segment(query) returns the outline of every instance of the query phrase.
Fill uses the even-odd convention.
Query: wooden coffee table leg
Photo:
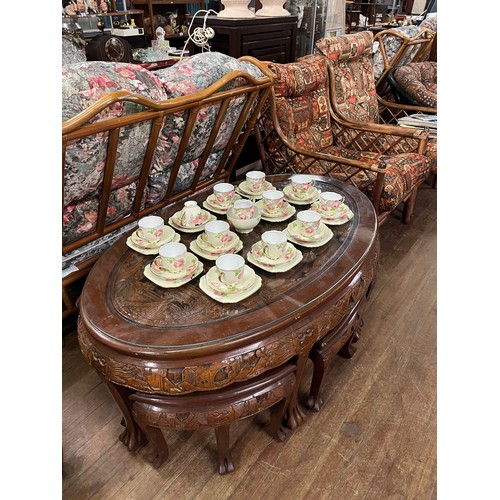
[[[220,475],[224,474],[229,473],[234,471],[234,466],[229,446],[229,431],[230,425],[226,424],[215,428],[215,432],[217,444],[218,460],[218,470]]]
[[[298,392],[308,359],[308,353],[303,353],[298,356],[296,372],[296,384],[291,394],[289,404],[286,413],[286,422],[288,427],[293,430],[304,422],[305,418],[305,414],[299,404],[298,397]]]
[[[307,407],[315,411],[319,411],[323,405],[324,402],[321,396],[320,389],[324,374],[325,370],[325,361],[322,355],[316,352],[312,360],[314,367],[313,374],[310,391],[307,401]]]
[[[169,454],[168,446],[162,431],[160,428],[150,426],[146,426],[144,430],[153,446],[155,451],[149,458],[150,463],[156,468],[160,467],[167,461]]]
[[[122,412],[125,426],[125,430],[120,434],[119,438],[128,449],[133,452],[137,451],[146,444],[147,440],[140,428],[135,422],[132,416],[131,409],[131,404],[129,400],[129,396],[133,391],[125,387],[113,384],[112,382],[106,381],[106,384],[113,398]]]
[[[271,418],[270,422],[268,426],[268,431],[271,436],[275,439],[282,442],[286,440],[290,432],[290,430],[283,425],[283,419],[289,402],[289,398],[284,398],[274,405],[271,409]]]

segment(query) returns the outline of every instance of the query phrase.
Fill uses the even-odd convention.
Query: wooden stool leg
[[[271,408],[271,418],[270,422],[268,426],[268,431],[273,438],[277,440],[282,442],[286,440],[290,431],[283,424],[283,420],[287,406],[289,402],[289,396],[281,400],[277,403]]]
[[[319,354],[316,353],[313,360],[313,374],[310,391],[307,401],[307,407],[315,411],[319,411],[323,405],[324,402],[321,396],[320,392],[320,388],[323,378],[325,369],[325,365],[323,357]]]
[[[219,427],[215,428],[215,432],[217,445],[218,459],[218,468],[219,474],[229,473],[234,471],[234,466],[231,455],[229,447],[229,433],[230,425],[226,424]]]
[[[148,459],[152,465],[156,468],[158,468],[162,466],[168,458],[169,454],[168,446],[164,436],[160,428],[150,426],[146,426],[144,430],[154,448],[154,453]]]

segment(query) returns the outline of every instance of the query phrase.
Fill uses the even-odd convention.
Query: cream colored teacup
[[[291,177],[291,188],[294,195],[298,198],[306,198],[310,196],[314,185],[314,179],[311,178],[311,176],[303,174],[296,174]]]
[[[208,222],[205,226],[205,230],[203,234],[203,239],[210,245],[216,248],[223,248],[229,240],[230,236],[230,226],[228,222],[219,220]]]
[[[265,209],[267,213],[272,214],[282,212],[286,204],[284,197],[284,192],[277,190],[267,190],[262,193],[263,201]]]
[[[323,192],[320,194],[320,198],[319,202],[321,210],[325,212],[334,211],[338,210],[344,201],[344,197],[340,194],[335,192]]]
[[[264,255],[270,259],[278,259],[284,256],[286,251],[287,245],[287,237],[283,232],[275,230],[265,231],[261,236],[262,244]]]
[[[222,206],[226,206],[232,204],[234,200],[235,193],[235,189],[233,185],[229,183],[218,183],[213,188],[214,195],[216,199],[218,204]]]
[[[140,219],[138,223],[138,236],[146,240],[152,241],[159,240],[163,236],[164,226],[164,218],[157,216],[147,216]]]
[[[185,264],[187,250],[186,246],[182,243],[167,243],[159,248],[159,255],[160,255],[163,267],[169,272],[174,274],[179,273],[182,271]]]
[[[297,219],[299,231],[300,234],[306,237],[311,237],[319,229],[321,221],[321,215],[316,212],[310,210],[306,210],[297,213]]]
[[[247,185],[250,190],[254,192],[259,192],[262,190],[266,177],[265,172],[261,171],[250,171],[246,173],[246,177]]]
[[[181,226],[188,227],[195,227],[201,225],[203,222],[203,214],[201,209],[198,205],[196,201],[185,201],[184,206],[179,215],[179,219]]]
[[[221,281],[229,286],[242,281],[245,261],[242,256],[235,254],[225,254],[217,258],[216,265]]]

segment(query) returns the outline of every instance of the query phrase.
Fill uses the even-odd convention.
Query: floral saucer
[[[346,204],[342,203],[337,211],[325,211],[321,209],[321,205],[319,201],[316,202],[311,205],[311,210],[316,212],[320,214],[322,218],[321,221],[328,225],[341,225],[351,220],[354,214]],[[327,217],[333,213],[335,215],[332,217]]]
[[[263,185],[261,190],[257,192],[250,190],[248,186],[246,179],[238,185],[235,190],[238,194],[243,196],[247,198],[260,199],[262,198],[262,193],[267,190],[275,190],[276,188],[268,181],[264,181]]]
[[[151,270],[153,274],[164,280],[171,281],[176,280],[183,279],[189,275],[192,275],[196,269],[198,265],[199,261],[197,257],[189,252],[186,252],[186,254],[182,268],[178,273],[173,273],[169,271],[163,266],[162,261],[160,256],[157,256],[150,264]]]
[[[198,263],[194,270],[190,274],[186,274],[184,277],[176,279],[165,279],[159,276],[152,271],[152,264],[148,264],[144,269],[144,276],[157,285],[164,288],[176,288],[181,286],[187,283],[198,276],[203,270],[203,263],[197,259]]]
[[[262,242],[260,241],[252,246],[251,251],[247,253],[247,260],[254,265],[264,270],[275,273],[288,271],[301,261],[303,257],[302,253],[294,247],[292,243],[288,243],[287,249],[284,258],[276,259],[271,259],[265,256],[262,246]]]
[[[287,203],[283,211],[282,211],[277,214],[270,214],[265,211],[265,205],[263,200],[256,201],[256,205],[261,212],[261,218],[269,222],[281,222],[286,220],[296,213],[296,209],[291,205]]]
[[[313,186],[311,188],[311,196],[304,198],[297,198],[294,194],[292,190],[292,186],[293,185],[289,184],[282,189],[285,195],[285,200],[289,202],[289,203],[293,203],[297,205],[305,205],[310,204],[316,201],[319,197],[320,191]]]
[[[227,246],[220,248],[216,248],[208,244],[202,237],[204,235],[199,235],[196,240],[193,240],[190,244],[190,250],[199,256],[211,260],[216,260],[221,254],[235,253],[239,252],[243,248],[243,244],[239,237],[236,233],[230,231],[231,240]]]
[[[127,238],[126,243],[130,248],[144,255],[153,255],[157,254],[160,247],[164,244],[172,242],[180,242],[180,235],[173,230],[170,226],[165,225],[163,229],[163,234],[160,239],[151,241],[140,237],[137,230],[135,231]]]
[[[212,214],[207,211],[202,209],[201,211],[203,215],[202,221],[200,224],[193,227],[189,226],[184,226],[180,224],[179,216],[180,212],[178,212],[169,218],[168,223],[174,228],[186,233],[193,233],[203,231],[206,223],[216,219],[216,216]]]
[[[253,294],[261,287],[262,279],[257,275],[253,269],[246,265],[244,265],[243,282],[239,283],[235,286],[225,284],[220,281],[216,266],[212,267],[200,280],[199,285],[201,290],[216,301],[223,303],[237,303]]]
[[[302,246],[310,248],[319,247],[327,243],[333,236],[333,232],[323,223],[321,223],[319,228],[315,235],[315,239],[309,238],[309,239],[298,233],[293,229],[297,227],[296,226],[295,220],[286,227],[283,231],[291,242]]]
[[[203,206],[214,213],[225,215],[232,204],[232,202],[225,206],[219,204],[214,194],[210,194],[207,198],[203,203]],[[241,199],[241,195],[235,194],[232,201],[235,201]]]

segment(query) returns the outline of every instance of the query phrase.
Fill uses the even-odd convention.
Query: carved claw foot
[[[136,427],[132,430],[125,426],[125,430],[120,434],[119,438],[122,443],[132,452],[136,452],[146,444],[147,440],[139,428]]]
[[[224,474],[233,472],[235,469],[232,459],[231,455],[229,453],[227,456],[218,458],[218,470],[219,474],[223,475]]]
[[[307,408],[308,408],[316,412],[319,412],[322,407],[324,403],[324,402],[320,394],[315,395],[311,394],[310,394],[307,400]]]
[[[305,414],[302,410],[297,404],[293,406],[289,407],[287,414],[287,427],[293,430],[303,423],[305,419]]]
[[[153,467],[157,469],[161,467],[166,461],[168,459],[168,455],[166,456],[158,452],[154,452],[148,457],[148,461],[152,464]]]
[[[286,441],[289,436],[291,432],[291,430],[284,426],[280,426],[273,434],[273,437],[277,440],[281,442],[282,442]]]

